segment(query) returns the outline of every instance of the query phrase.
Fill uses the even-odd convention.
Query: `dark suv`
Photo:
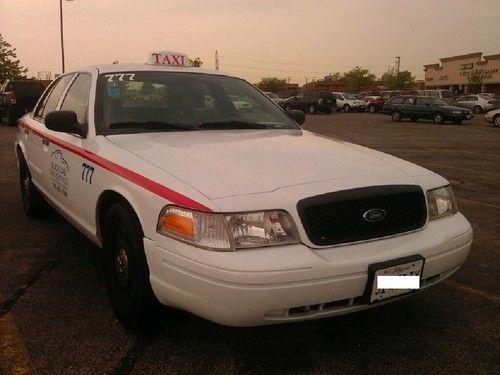
[[[14,125],[17,119],[33,109],[38,99],[48,85],[49,81],[27,80],[13,80],[11,81],[7,81],[0,87],[0,120],[5,116],[9,125]]]
[[[450,121],[455,124],[459,124],[464,120],[473,118],[473,116],[470,110],[459,107],[449,105],[441,99],[435,97],[425,96],[395,96],[385,103],[382,112],[391,115],[394,122],[398,122],[407,117],[413,121],[420,119],[430,119],[436,124],[441,124],[446,121]]]
[[[297,95],[286,99],[282,106],[286,110],[298,109],[310,114],[313,114],[317,112],[321,112],[329,114],[336,108],[336,100],[334,95],[328,91],[300,91]]]

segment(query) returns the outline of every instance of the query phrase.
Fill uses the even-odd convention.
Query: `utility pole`
[[[215,52],[215,70],[219,70],[219,55],[217,49]]]
[[[396,67],[397,86],[398,90],[400,89],[400,82],[399,78],[400,68],[400,56],[397,56],[396,59],[397,60],[396,63],[397,64]]]
[[[62,55],[61,53],[62,63],[62,72],[64,75],[65,71],[65,65],[64,46],[63,27],[63,13],[62,0],[60,0],[60,33],[61,45],[61,49]],[[65,0],[68,1],[74,1],[72,0]]]

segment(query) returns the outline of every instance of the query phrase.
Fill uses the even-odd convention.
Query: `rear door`
[[[414,118],[423,118],[427,119],[432,118],[432,109],[431,104],[430,104],[428,99],[423,97],[418,97],[415,99],[414,110]]]

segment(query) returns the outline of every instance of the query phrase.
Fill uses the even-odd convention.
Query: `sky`
[[[367,69],[378,77],[396,64],[396,56],[400,56],[400,70],[409,70],[418,79],[424,79],[423,65],[438,63],[440,58],[478,52],[488,55],[500,53],[500,0],[147,0],[62,0],[66,72],[90,65],[113,63],[144,63],[150,51],[171,50],[185,53],[191,58],[200,57],[204,68],[215,69],[215,51],[218,51],[220,70],[236,74],[255,84],[263,77],[283,78],[302,85],[307,81],[322,79],[326,74],[347,71],[356,66]],[[5,40],[17,49],[17,56],[30,75],[36,77],[38,72],[61,73],[61,53],[59,0],[0,0],[0,32]]]

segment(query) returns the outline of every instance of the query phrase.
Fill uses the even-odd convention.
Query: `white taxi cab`
[[[19,120],[16,148],[24,210],[31,217],[44,215],[48,203],[105,251],[105,272],[109,298],[116,316],[128,327],[138,327],[151,320],[162,304],[186,310],[211,321],[233,326],[251,326],[323,318],[357,311],[392,301],[439,282],[457,270],[466,259],[472,243],[472,227],[459,211],[448,181],[433,172],[394,157],[367,148],[307,132],[298,126],[305,121],[302,111],[285,112],[247,81],[220,72],[188,67],[188,56],[170,51],[150,53],[148,64],[93,66],[60,76],[47,89],[32,112]],[[234,96],[250,104],[247,109],[234,104]],[[378,284],[386,275],[396,284]],[[416,286],[397,282],[409,279],[418,281]]]

